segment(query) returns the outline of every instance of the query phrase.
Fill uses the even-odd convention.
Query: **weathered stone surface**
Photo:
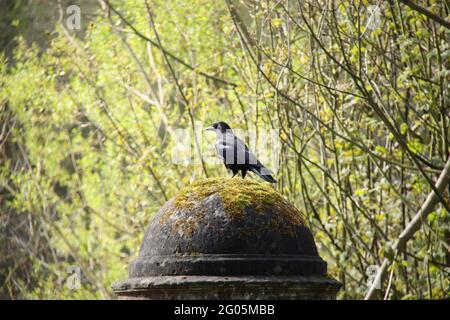
[[[340,284],[326,276],[327,265],[319,256],[311,233],[307,227],[303,215],[269,185],[239,178],[235,179],[209,179],[201,180],[181,190],[179,194],[164,205],[153,218],[145,234],[137,260],[130,265],[130,279],[117,282],[113,285],[113,289],[121,298],[135,298],[160,299],[167,298],[190,299],[215,298],[238,299],[273,299],[334,298]]]
[[[132,278],[114,283],[113,288],[120,299],[152,299],[156,300],[173,299],[185,300],[190,299],[203,299],[244,300],[248,299],[257,300],[334,300],[341,284],[330,278],[321,276],[239,276],[235,277],[211,276],[161,276],[156,277]]]

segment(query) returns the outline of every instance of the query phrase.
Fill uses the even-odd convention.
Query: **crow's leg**
[[[248,170],[242,169],[241,172],[243,180],[244,178],[245,180],[245,178],[247,171]]]

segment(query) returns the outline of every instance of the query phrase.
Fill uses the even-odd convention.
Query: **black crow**
[[[217,138],[215,146],[218,155],[224,162],[225,167],[233,172],[233,178],[240,170],[243,178],[245,178],[247,171],[253,172],[259,176],[264,180],[271,183],[276,183],[276,180],[272,177],[272,173],[259,162],[256,157],[248,148],[243,141],[236,137],[227,123],[223,122],[218,122],[205,129],[211,131],[215,131]]]

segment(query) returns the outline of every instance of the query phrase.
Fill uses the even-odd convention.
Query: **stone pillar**
[[[327,264],[319,257],[314,240],[302,214],[269,185],[250,180],[215,178],[197,181],[184,189],[161,208],[152,220],[145,234],[138,258],[130,266],[128,279],[115,282],[112,287],[119,299],[335,299],[341,284],[327,275]]]

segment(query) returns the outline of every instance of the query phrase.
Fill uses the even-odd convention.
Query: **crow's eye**
[[[218,126],[219,125],[215,124],[213,126],[216,130]]]

